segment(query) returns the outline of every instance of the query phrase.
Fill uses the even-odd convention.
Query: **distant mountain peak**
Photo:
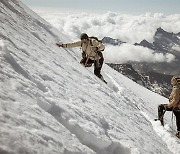
[[[108,44],[116,45],[120,45],[124,43],[127,43],[125,42],[124,42],[118,39],[114,39],[110,37],[104,37],[102,40],[103,43]]]
[[[158,29],[157,27],[157,32],[167,32],[161,28],[163,27],[159,27]]]
[[[136,43],[133,45],[137,46],[141,46],[146,47],[153,50],[155,49],[153,44],[148,42],[148,41],[144,39],[144,41],[143,39],[140,43]]]
[[[154,38],[155,40],[157,36],[157,38],[159,38],[159,34],[160,35],[169,39],[172,39],[174,34],[172,31],[171,33],[166,31],[160,27],[159,27],[155,33]]]

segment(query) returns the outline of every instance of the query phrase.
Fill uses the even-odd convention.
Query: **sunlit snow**
[[[96,77],[93,73],[93,68],[86,68],[79,64],[81,53],[78,48],[74,49],[65,49],[59,48],[54,44],[60,41],[62,42],[71,40],[69,38],[57,30],[17,0],[4,0],[0,2],[0,88],[0,153],[5,154],[91,154],[180,154],[180,141],[174,135],[176,130],[175,121],[172,126],[171,119],[171,112],[167,113],[165,119],[165,127],[161,126],[159,121],[152,120],[157,117],[157,106],[161,103],[168,103],[167,99],[144,88],[112,69],[106,65],[103,66],[102,73],[108,83],[107,85]]]

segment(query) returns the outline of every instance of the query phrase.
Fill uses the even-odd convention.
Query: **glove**
[[[57,46],[60,47],[64,48],[65,47],[64,44],[56,43]]]

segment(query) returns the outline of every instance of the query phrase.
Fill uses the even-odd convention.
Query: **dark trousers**
[[[162,125],[164,125],[163,117],[166,111],[173,111],[173,112],[176,117],[176,121],[177,131],[180,131],[180,108],[177,107],[173,109],[172,107],[170,108],[166,105],[168,104],[160,104],[158,107],[158,119],[160,120]]]
[[[101,59],[97,60],[91,60],[90,57],[87,63],[87,66],[91,66],[94,62],[94,73],[97,77],[101,78],[101,76],[102,76],[100,72],[101,72],[102,64],[103,66],[104,59],[102,56]],[[85,57],[79,62],[85,65],[87,58],[88,57]]]
[[[176,117],[177,132],[178,131],[180,131],[180,109],[178,108],[174,108],[173,112]]]

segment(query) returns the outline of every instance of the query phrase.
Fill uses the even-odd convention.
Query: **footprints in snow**
[[[82,144],[88,147],[98,154],[131,154],[131,150],[125,147],[119,143],[117,142],[113,142],[110,138],[107,131],[109,128],[109,126],[105,119],[100,119],[100,123],[101,123],[106,132],[105,133],[109,138],[111,140],[103,140],[87,132],[80,126],[74,121],[71,121],[70,118],[66,117],[66,119],[63,115],[66,111],[57,105],[51,104],[53,105],[48,105],[49,107],[49,109],[47,109],[47,105],[43,105],[42,102],[39,106],[54,117],[54,118],[66,128],[73,134],[75,135]]]

